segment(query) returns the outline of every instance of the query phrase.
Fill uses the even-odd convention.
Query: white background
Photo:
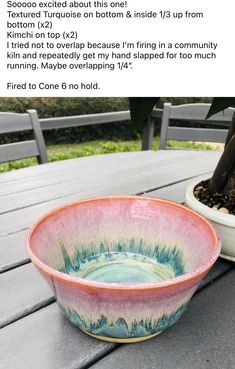
[[[234,0],[214,1],[204,0],[190,1],[180,0],[176,1],[172,0],[148,0],[144,1],[128,0],[128,8],[119,8],[115,11],[152,11],[169,10],[173,12],[183,12],[188,11],[204,13],[204,19],[167,19],[163,20],[159,17],[155,19],[99,19],[53,20],[53,31],[77,30],[79,35],[78,41],[103,42],[115,42],[120,41],[137,42],[138,40],[150,42],[206,42],[211,41],[219,44],[216,53],[218,58],[211,60],[156,60],[151,62],[133,61],[133,69],[111,71],[107,70],[97,71],[84,70],[76,71],[69,70],[63,71],[52,71],[6,70],[7,36],[7,0],[1,0],[0,9],[1,54],[0,69],[1,73],[0,90],[0,96],[152,96],[235,96],[233,80],[235,55],[234,28]],[[7,89],[7,82],[19,84],[26,82],[36,83],[38,87],[40,82],[51,84],[72,83],[83,83],[99,82],[100,90],[57,90],[39,89],[33,90]],[[87,11],[109,11],[111,8],[101,9],[92,8]],[[83,12],[81,8],[71,10]],[[18,18],[14,21],[26,21]]]

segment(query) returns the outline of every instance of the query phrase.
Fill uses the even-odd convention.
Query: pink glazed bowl
[[[45,215],[32,226],[27,236],[27,249],[32,261],[51,287],[61,311],[77,326],[88,334],[100,339],[113,342],[134,342],[146,340],[158,334],[176,322],[185,310],[190,299],[201,281],[219,256],[221,247],[219,238],[213,226],[204,218],[195,212],[183,206],[168,201],[144,197],[130,196],[121,196],[117,197],[103,197],[79,201],[56,209]]]

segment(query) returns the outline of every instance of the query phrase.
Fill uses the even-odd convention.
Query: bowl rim
[[[48,275],[50,279],[54,278],[73,285],[100,289],[117,290],[143,290],[164,288],[166,287],[175,286],[179,284],[196,281],[204,276],[218,258],[221,250],[221,240],[218,232],[209,220],[197,212],[185,206],[172,201],[144,196],[128,195],[115,195],[111,196],[103,196],[87,198],[69,203],[55,208],[49,211],[32,224],[28,231],[26,239],[26,247],[29,256],[34,265],[44,273]],[[157,282],[129,283],[131,284],[93,281],[78,277],[74,277],[62,272],[58,271],[44,263],[35,255],[31,248],[31,239],[37,227],[53,214],[59,213],[63,210],[84,203],[105,200],[123,200],[137,200],[144,201],[148,200],[153,202],[167,204],[173,207],[180,208],[189,213],[201,219],[209,228],[215,240],[214,250],[209,260],[193,270],[177,277],[173,277],[163,281]]]

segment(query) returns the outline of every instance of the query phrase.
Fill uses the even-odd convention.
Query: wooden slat
[[[201,282],[201,283],[197,291],[197,293],[203,290],[204,288],[211,287],[212,284],[218,282],[220,278],[227,274],[228,272],[233,271],[235,270],[235,265],[233,262],[225,260],[226,259],[219,258],[216,262],[215,264],[209,272],[204,278]]]
[[[16,160],[23,157],[25,158],[29,157],[38,156],[39,154],[38,148],[35,140],[31,140],[29,141],[19,142],[10,144],[6,144],[0,145],[0,162],[4,162]]]
[[[173,106],[171,103],[164,103],[164,109],[170,106],[169,118],[174,120],[184,120],[200,122],[200,124],[208,125],[208,122],[212,123],[212,125],[220,125],[227,127],[230,123],[235,109],[231,108],[227,109],[223,112],[218,113],[206,120],[204,120],[209,110],[211,104],[189,104]],[[151,114],[152,117],[158,118],[162,118],[163,114],[163,109],[154,109]]]
[[[83,157],[84,158],[72,159],[64,160],[46,164],[39,166],[23,168],[18,170],[0,173],[0,184],[4,184],[8,183],[12,181],[21,181],[24,179],[30,179],[44,175],[53,175],[60,172],[65,171],[71,170],[75,168],[84,168],[93,164],[93,156]],[[146,158],[151,158],[154,152],[146,151],[144,152],[127,152],[119,153],[118,156],[115,154],[106,154],[106,157],[112,158],[115,166],[116,161],[119,162],[121,156],[123,159],[128,161],[133,160],[132,157],[135,157],[136,160]],[[103,156],[96,156],[96,162],[103,161]],[[162,157],[166,157],[163,151],[157,154]],[[77,160],[80,160],[78,165]],[[170,154],[173,155],[178,155],[176,154]]]
[[[111,112],[107,113],[93,114],[77,116],[60,117],[50,118],[43,118],[39,119],[43,131],[44,130],[55,129],[71,127],[79,126],[83,126],[95,124],[109,123],[114,122],[126,121],[130,120],[130,111],[119,111],[117,112]],[[2,117],[3,122],[0,126],[0,133],[8,133],[14,131],[30,130],[32,128],[28,120],[28,114],[6,113],[0,113]],[[155,109],[153,115],[155,117],[160,118],[162,114],[162,109]],[[19,125],[19,118],[21,118],[24,117]],[[11,126],[9,125],[9,121],[11,122]]]
[[[39,187],[33,190],[27,191],[27,196],[24,196],[24,193],[18,192],[14,194],[0,197],[1,201],[0,208],[0,214],[7,212],[12,211],[58,198],[78,193],[82,195],[85,189],[86,194],[90,190],[99,190],[100,187],[109,187],[111,182],[114,188],[121,182],[131,180],[134,176],[140,178],[145,181],[145,173],[147,177],[151,176],[151,171],[157,172],[155,177],[154,172],[152,180],[158,179],[161,170],[166,171],[165,168],[176,167],[187,165],[188,159],[182,156],[182,160],[177,163],[174,157],[167,160],[168,161],[154,159],[148,162],[139,161],[132,163],[125,162],[121,165],[115,167],[112,162],[104,160],[103,164],[101,167],[97,165],[85,168],[85,173],[81,176],[78,175],[74,176],[76,173],[72,172],[72,177],[74,177],[70,182],[54,183],[45,187],[46,181],[43,187]],[[201,159],[196,159],[195,153],[189,157],[191,158],[190,166],[194,163],[195,167]],[[138,182],[136,189],[134,193],[142,191],[141,183]],[[174,173],[170,173],[172,181],[174,180]],[[15,188],[18,189],[18,183],[15,183]],[[157,186],[161,185],[161,179]],[[182,178],[177,176],[176,180]],[[70,178],[70,173],[66,178]],[[205,167],[203,167],[203,172],[205,171]],[[51,176],[47,179],[51,180]]]
[[[160,150],[165,149],[167,137],[169,122],[169,117],[170,113],[171,105],[170,103],[165,103],[164,106],[163,114],[162,118],[160,135],[160,139],[159,146]]]
[[[227,130],[211,129],[202,128],[204,129],[193,128],[173,127],[168,127],[167,134],[167,140],[181,140],[192,141],[213,142],[217,142],[224,143],[227,135]]]
[[[28,114],[8,113],[2,113],[1,111],[0,116],[0,134],[3,134],[13,132],[18,132],[26,130],[32,130],[32,126],[30,122]]]
[[[75,116],[64,117],[54,118],[48,118],[40,119],[40,123],[43,130],[55,129],[62,128],[80,126],[85,126],[95,124],[99,124],[115,122],[130,120],[130,111],[120,111],[118,112],[106,113]]]
[[[121,369],[125,368],[152,369],[159,368],[170,369],[174,368],[181,369],[207,369],[211,368],[216,369],[233,369],[235,361],[234,340],[235,342],[235,319],[234,315],[235,307],[235,270],[233,270],[210,287],[197,294],[192,300],[187,310],[182,317],[174,326],[152,340],[132,345],[125,345],[115,351],[93,366],[92,369]]]
[[[36,270],[31,263],[17,268],[5,273],[0,274],[0,301],[5,302],[0,304],[0,328],[33,312],[48,304],[51,301],[55,301],[52,293],[49,287],[42,277],[41,278]]]
[[[187,154],[187,160],[176,160],[170,165],[164,166],[160,172],[157,165],[147,169],[138,174],[135,170],[127,172],[121,176],[116,178],[112,178],[112,182],[105,179],[94,187],[86,189],[84,186],[78,189],[77,193],[64,197],[50,201],[27,208],[16,211],[13,213],[8,213],[1,215],[0,231],[0,235],[7,235],[14,232],[24,230],[35,220],[41,215],[55,207],[81,198],[105,195],[134,194],[144,193],[149,190],[168,185],[173,182],[189,178],[195,175],[204,173],[212,170],[214,167],[220,154],[212,152],[212,154],[219,154],[217,155],[211,155],[208,151],[208,156],[203,152],[197,152],[195,153],[191,152]]]
[[[11,235],[6,237],[0,238],[0,273],[13,268],[22,264],[24,264],[29,260],[26,251],[25,242],[27,231],[27,230],[24,231],[15,233]]]
[[[207,114],[209,110],[211,104],[202,104],[198,103],[200,104],[191,104],[179,105],[175,106],[171,105],[169,118],[172,119],[186,120],[193,121],[198,121],[198,120],[206,122],[204,123],[213,122],[220,122],[218,121],[224,122],[228,122],[230,123],[235,110],[234,108],[229,108],[225,110],[214,115],[206,121],[205,120]],[[164,104],[167,105],[168,103]]]
[[[39,155],[38,160],[40,164],[44,164],[48,162],[48,158],[45,144],[44,139],[41,128],[36,110],[29,110],[27,111],[31,120],[32,127],[34,132],[34,134],[36,141]]]
[[[50,163],[50,165],[37,166],[30,168],[31,170],[26,174],[24,169],[12,172],[11,181],[0,181],[0,198],[9,194],[13,194],[32,189],[47,187],[52,185],[66,183],[71,181],[80,179],[81,181],[85,180],[89,183],[87,176],[90,172],[93,182],[97,174],[101,176],[108,171],[110,174],[130,168],[138,166],[138,171],[152,163],[156,163],[164,165],[167,161],[176,160],[180,156],[175,152],[165,155],[164,152],[158,152],[157,154],[153,152],[134,152],[132,153],[111,154],[103,156],[87,157],[59,162]],[[38,168],[42,168],[42,170],[37,171]]]
[[[84,369],[97,360],[113,349],[115,345],[96,340],[86,335],[68,321],[60,312],[56,304],[53,304],[19,321],[4,328],[0,332],[1,362],[1,369]]]

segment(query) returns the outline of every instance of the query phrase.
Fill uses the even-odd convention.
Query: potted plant
[[[185,195],[185,201],[187,205],[209,219],[214,223],[220,234],[222,241],[222,256],[227,259],[235,261],[235,113],[234,115],[226,138],[224,151],[219,161],[211,178],[201,177],[188,185]],[[143,122],[148,116],[155,104],[158,102],[159,98],[149,98],[129,98],[132,121],[136,123]],[[235,97],[229,98],[214,98],[208,113],[206,119],[219,112],[224,110],[229,107],[235,107]]]

